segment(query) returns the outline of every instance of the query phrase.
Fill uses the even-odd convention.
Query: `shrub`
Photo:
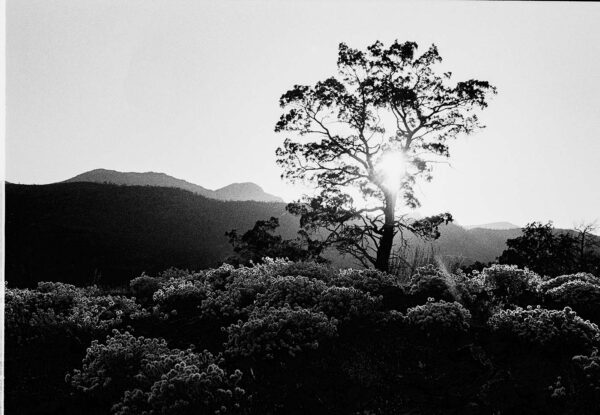
[[[280,263],[278,267],[274,271],[274,276],[299,276],[317,279],[328,282],[335,273],[335,271],[329,265],[309,261],[305,262],[291,262],[291,261],[284,264]]]
[[[526,305],[534,303],[538,299],[539,287],[541,279],[538,275],[526,269],[520,269],[515,266],[503,265],[496,264],[484,269],[477,277],[480,278],[484,288],[489,294],[491,299],[499,305],[513,304],[520,305]]]
[[[514,339],[522,343],[533,344],[547,348],[561,350],[565,353],[585,351],[598,342],[600,332],[596,324],[584,320],[568,307],[561,310],[549,310],[538,307],[534,308],[528,305],[527,310],[519,307],[513,310],[503,310],[493,315],[488,322],[490,329],[497,335],[509,340]]]
[[[300,308],[282,307],[284,308],[257,308],[250,316],[247,322],[240,321],[227,327],[228,339],[226,346],[226,351],[229,355],[251,357],[258,359],[264,358],[269,359],[275,359],[275,357],[294,356],[303,351],[317,349],[321,340],[335,336],[336,332],[336,320],[328,318],[324,313]]]
[[[265,292],[269,284],[274,279],[265,273],[263,267],[255,266],[257,267],[241,267],[233,272],[225,290],[215,289],[212,285],[206,284],[209,288],[206,299],[202,304],[202,310],[203,316],[215,318],[218,320],[231,322],[231,319],[237,319],[241,318],[246,319],[254,307],[254,304],[258,295]]]
[[[440,270],[433,266],[427,266],[418,268],[415,274],[409,279],[409,294],[414,297],[416,304],[423,304],[429,297],[439,300],[453,301],[457,297],[452,293],[452,289],[447,278]]]
[[[265,292],[257,295],[256,302],[256,306],[277,307],[282,307],[286,305],[293,307],[298,306],[308,308],[315,306],[318,301],[320,294],[327,288],[324,282],[317,280],[301,276],[285,276],[281,277],[272,278],[269,282]]]
[[[94,330],[104,330],[116,327],[131,321],[146,317],[149,313],[132,299],[124,296],[117,296],[107,295],[105,296],[82,296],[78,298],[70,313],[66,317],[66,321],[76,327],[81,329]]]
[[[180,269],[175,267],[171,267],[159,273],[157,279],[165,281],[171,279],[188,279],[193,276],[198,275],[186,269]]]
[[[369,294],[352,287],[329,287],[321,293],[318,303],[318,308],[327,315],[343,321],[358,318],[368,317],[381,307],[381,297],[373,297]]]
[[[332,285],[344,287],[352,287],[374,295],[380,295],[390,287],[399,287],[400,285],[398,278],[392,275],[372,269],[365,269],[361,270],[353,269],[341,269],[337,275],[334,275],[330,283]]]
[[[129,321],[145,317],[149,314],[131,299],[123,296],[96,295],[96,289],[83,289],[63,284],[41,283],[42,292],[35,290],[7,289],[5,299],[6,303],[5,310],[6,325],[9,335],[16,335],[21,337],[21,341],[41,335],[51,330],[67,328],[71,329],[86,330],[91,332],[113,328]]]
[[[471,315],[460,303],[442,301],[436,302],[429,298],[428,303],[407,309],[406,320],[409,325],[432,334],[439,332],[445,333],[452,332],[464,332],[469,331]]]
[[[147,302],[152,299],[153,294],[158,290],[160,286],[160,282],[158,278],[151,277],[143,273],[140,277],[136,277],[130,281],[130,288],[133,295],[144,302]]]
[[[575,281],[579,281],[588,283],[596,285],[600,285],[600,278],[588,273],[575,273],[577,274],[560,275],[562,276],[555,277],[542,282],[540,286],[541,291],[545,293],[550,290],[558,287],[568,282]]]
[[[119,415],[150,414],[174,414],[211,413],[215,414],[234,413],[239,407],[239,402],[245,391],[236,386],[243,374],[237,370],[230,374],[220,366],[224,361],[208,352],[196,353],[191,349],[184,350],[170,349],[163,339],[135,337],[128,333],[121,333],[115,330],[103,345],[94,340],[88,350],[81,370],[74,370],[65,380],[82,393],[113,406],[112,412]]]
[[[234,273],[235,269],[232,265],[224,264],[218,268],[205,271],[203,277],[206,282],[211,288],[211,289],[222,290],[226,289],[227,286],[232,283],[235,277]],[[241,269],[240,272],[244,272]]]
[[[150,361],[159,359],[169,351],[166,341],[162,339],[135,337],[128,332],[121,333],[114,329],[112,335],[106,336],[106,343],[100,343],[95,339],[88,348],[86,355],[82,362],[82,370],[75,369],[72,374],[67,375],[66,381],[81,392],[113,402],[126,390],[136,384],[150,383],[144,376],[140,376],[140,367]]]
[[[202,302],[207,296],[207,290],[203,283],[199,281],[192,281],[171,279],[153,294],[153,299],[160,311],[166,316],[175,314],[188,315],[200,315],[200,309]]]
[[[577,369],[576,373],[577,379],[576,391],[578,392],[578,404],[589,405],[597,409],[600,404],[600,355],[596,347],[589,355],[577,355],[572,358],[572,360]]]
[[[561,307],[570,306],[580,315],[584,318],[590,319],[596,322],[600,322],[600,286],[583,280],[572,280],[550,289],[545,292],[547,300],[550,304]]]

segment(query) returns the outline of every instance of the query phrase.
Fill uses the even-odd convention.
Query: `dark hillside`
[[[29,286],[43,280],[57,280],[79,284],[89,284],[100,276],[100,283],[110,284],[123,283],[145,271],[152,274],[172,266],[195,269],[217,265],[232,252],[224,233],[232,228],[249,229],[257,220],[275,216],[280,218],[281,231],[288,238],[295,233],[295,219],[286,213],[284,204],[246,201],[230,202],[211,199],[179,189],[162,187],[127,186],[87,183],[63,183],[48,185],[18,185],[6,183],[6,279],[11,286]]]

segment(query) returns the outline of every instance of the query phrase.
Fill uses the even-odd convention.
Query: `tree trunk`
[[[385,272],[389,271],[389,265],[395,231],[394,227],[395,219],[395,206],[397,195],[395,194],[391,194],[385,193],[385,222],[382,229],[382,235],[379,241],[379,246],[377,251],[377,255],[375,267],[379,270]]]

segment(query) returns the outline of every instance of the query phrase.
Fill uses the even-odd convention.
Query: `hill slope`
[[[18,185],[6,183],[6,279],[11,286],[31,285],[40,280],[56,280],[81,284],[91,283],[95,275],[102,274],[101,283],[119,283],[138,275],[143,271],[154,273],[172,266],[195,269],[217,265],[233,252],[224,233],[233,228],[244,230],[251,228],[257,220],[275,216],[280,218],[282,233],[288,237],[295,235],[297,220],[285,212],[285,204],[248,201],[232,202],[215,200],[179,189],[166,187],[124,186],[90,183],[63,183],[47,185]]]
[[[155,273],[172,266],[193,269],[199,269],[218,265],[233,252],[224,233],[234,228],[243,233],[252,227],[256,221],[274,216],[280,219],[280,232],[286,239],[295,237],[298,225],[297,218],[287,214],[283,203],[267,203],[248,201],[220,201],[172,187],[131,186],[78,182],[46,185],[26,185],[6,184],[6,279],[11,286],[26,286],[42,280],[55,280],[80,284],[89,284],[100,274],[100,283],[123,283],[142,272]],[[438,255],[462,257],[468,263],[478,260],[484,262],[493,261],[506,248],[505,241],[520,234],[520,229],[504,230],[476,229],[468,230],[450,223],[441,229],[441,236],[433,245]],[[336,266],[356,265],[354,261],[340,256],[334,251],[327,254]],[[411,243],[419,243],[428,250],[430,245],[414,239]]]
[[[210,198],[222,200],[240,200],[238,201],[250,200],[268,202],[284,202],[281,198],[267,193],[259,186],[253,183],[235,183],[216,190],[211,190],[187,181],[170,176],[164,173],[150,172],[139,173],[135,172],[121,172],[113,170],[101,169],[95,169],[76,176],[65,181],[65,183],[80,182],[86,182],[108,184],[113,184],[127,186],[144,186],[167,187],[177,188],[195,193]]]

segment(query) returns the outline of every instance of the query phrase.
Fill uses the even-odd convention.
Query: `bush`
[[[108,336],[104,345],[94,341],[88,350],[81,370],[75,370],[66,377],[66,381],[79,391],[95,399],[112,406],[112,412],[119,415],[131,415],[145,413],[149,415],[207,413],[220,414],[236,412],[244,391],[236,386],[243,374],[237,370],[230,374],[220,367],[222,360],[208,352],[196,353],[191,349],[184,350],[170,349],[163,339],[135,337],[127,332],[121,333],[115,330],[112,336]]]
[[[399,287],[400,283],[397,277],[383,272],[371,269],[365,269],[361,270],[353,269],[341,269],[337,275],[334,275],[330,282],[331,285],[346,287],[352,287],[376,296],[380,295],[390,287]]]
[[[198,275],[186,269],[180,269],[175,267],[171,267],[159,273],[157,279],[165,281],[171,279],[181,279],[193,277],[193,276]]]
[[[464,332],[469,330],[471,317],[470,312],[457,302],[433,301],[433,299],[429,299],[428,303],[407,309],[406,318],[409,325],[431,334],[441,333]]]
[[[453,301],[457,298],[453,293],[447,278],[440,270],[430,264],[429,266],[418,268],[415,274],[409,279],[409,293],[413,298],[416,304],[422,304],[426,302],[428,298],[433,298],[437,300]]]
[[[576,377],[577,404],[584,405],[592,407],[596,409],[600,406],[600,355],[596,347],[589,355],[577,355],[571,358],[576,368]]]
[[[144,309],[132,299],[124,296],[117,296],[107,295],[94,297],[84,296],[79,297],[70,313],[65,317],[68,323],[81,329],[94,330],[107,330],[148,316],[148,312]]]
[[[227,264],[223,264],[221,267],[214,269],[209,270],[204,273],[203,277],[209,287],[214,290],[225,290],[228,285],[232,283],[235,277],[235,268],[231,265]],[[243,272],[242,268],[239,272]]]
[[[600,333],[597,325],[581,318],[567,306],[562,310],[549,310],[538,307],[534,308],[528,305],[527,310],[519,307],[513,310],[503,310],[493,315],[488,322],[492,332],[506,340],[514,339],[521,343],[531,344],[554,350],[559,350],[565,354],[581,352],[585,352],[598,342]]]
[[[105,344],[94,340],[88,349],[86,355],[82,362],[82,370],[77,369],[66,377],[66,381],[78,390],[93,397],[114,402],[127,390],[133,385],[141,384],[150,382],[140,374],[140,368],[149,361],[156,360],[165,355],[169,350],[166,341],[162,339],[135,337],[128,332],[121,333],[114,329],[112,335],[107,336]]]
[[[239,319],[246,319],[252,310],[258,295],[265,292],[273,278],[264,272],[264,267],[242,267],[235,270],[228,279],[226,289],[217,289],[211,284],[206,284],[209,288],[206,299],[202,305],[202,310],[203,316],[212,318],[218,321],[230,323]]]
[[[541,278],[536,274],[526,269],[520,269],[515,266],[503,265],[496,264],[484,269],[478,276],[482,283],[484,288],[488,293],[490,297],[496,304],[501,306],[510,304],[521,305],[535,304],[539,298],[539,286],[541,282]]]
[[[545,293],[550,290],[558,287],[568,282],[575,281],[579,281],[589,283],[595,285],[600,285],[600,278],[588,273],[577,273],[573,274],[563,275],[549,279],[545,281],[540,284],[540,290]]]
[[[280,263],[278,267],[274,271],[274,276],[299,276],[317,279],[328,282],[336,272],[329,266],[324,264],[313,262],[293,262],[289,261],[285,263]]]
[[[152,299],[154,293],[159,289],[160,285],[159,279],[151,277],[145,274],[140,275],[142,276],[134,278],[130,282],[130,288],[133,295],[138,299],[145,303]]]
[[[318,309],[322,311],[328,316],[344,321],[360,318],[371,317],[381,306],[381,297],[373,297],[369,294],[352,287],[329,287],[321,293],[318,303]]]
[[[381,308],[381,297],[373,297],[368,293],[349,287],[329,287],[321,293],[318,305],[318,309],[328,315],[342,321],[346,321],[361,318],[368,318]]]
[[[547,290],[545,294],[549,304],[560,307],[570,306],[580,315],[584,318],[590,319],[596,322],[600,322],[600,285],[595,284],[582,280],[571,280],[551,289]]]
[[[57,329],[85,330],[91,332],[95,332],[113,328],[130,321],[145,317],[149,314],[131,299],[123,296],[97,295],[97,288],[84,289],[64,284],[46,283],[40,283],[41,292],[37,290],[21,289],[7,289],[5,299],[5,314],[7,335],[20,337],[20,342],[40,336]]]
[[[301,276],[286,276],[273,278],[269,281],[268,286],[264,293],[257,294],[256,305],[260,307],[282,307],[287,305],[293,307],[299,306],[301,307],[310,308],[316,305],[322,292],[327,288],[324,282],[317,280]]]
[[[202,302],[207,296],[207,290],[203,283],[199,281],[192,281],[171,279],[153,294],[153,299],[159,310],[163,313],[163,317],[167,317],[170,315],[199,316]]]
[[[318,349],[320,341],[336,335],[336,320],[328,318],[324,313],[300,308],[282,307],[284,308],[259,308],[253,312],[247,322],[239,322],[227,327],[228,337],[226,348],[227,355],[250,357],[257,359],[273,359],[277,357],[294,356],[300,352]]]

